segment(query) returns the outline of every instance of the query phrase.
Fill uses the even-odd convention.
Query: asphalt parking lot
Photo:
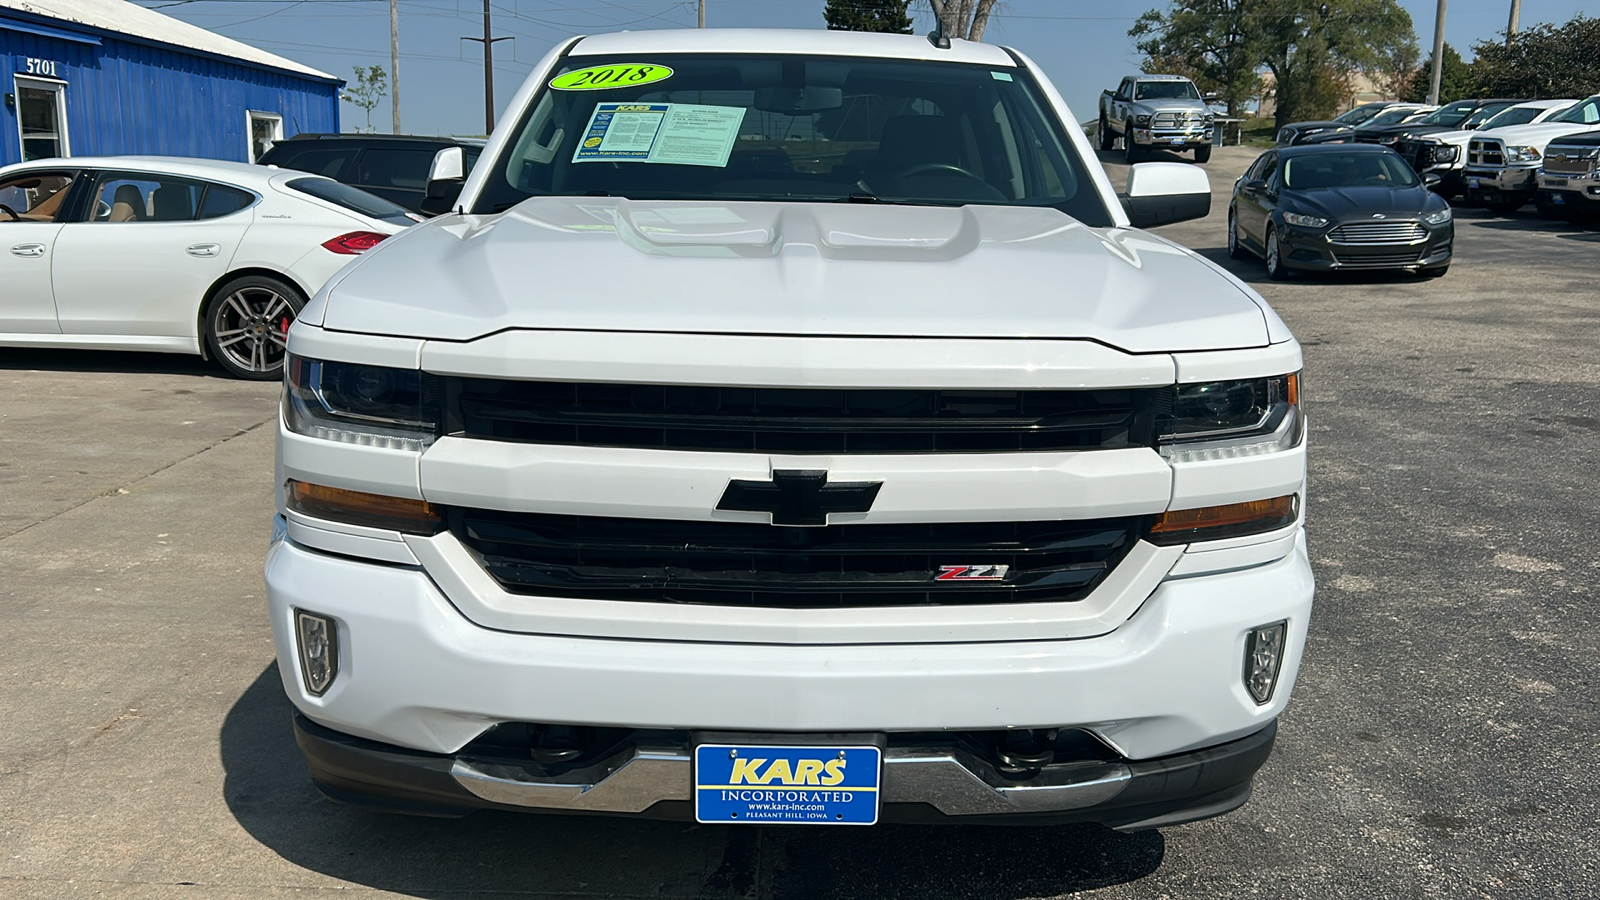
[[[1299,685],[1251,804],[1221,819],[1128,836],[1094,828],[711,828],[679,824],[486,813],[455,821],[374,816],[325,801],[310,785],[293,741],[270,642],[260,569],[271,515],[272,430],[278,386],[229,381],[202,361],[144,354],[0,351],[0,897],[303,897],[336,890],[405,897],[1005,898],[1092,897],[1589,897],[1600,891],[1600,625],[1590,531],[1600,532],[1595,447],[1600,438],[1600,229],[1458,210],[1456,264],[1442,280],[1382,274],[1269,283],[1258,260],[1228,260],[1223,226],[1229,187],[1255,153],[1229,147],[1207,165],[1216,194],[1211,218],[1163,230],[1254,284],[1276,307],[1306,347],[1306,402],[1312,428],[1310,542],[1320,592]]]

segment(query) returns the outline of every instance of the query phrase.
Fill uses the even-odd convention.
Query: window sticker
[[[572,162],[635,162],[726,167],[745,114],[745,108],[663,103],[601,103],[596,106]]]
[[[665,80],[671,77],[675,70],[666,66],[654,64],[616,64],[586,68],[565,73],[550,81],[549,88],[560,90],[598,90],[645,85]]]
[[[994,81],[1013,82],[1014,80],[1012,75],[1008,73],[1000,71],[990,71]]]

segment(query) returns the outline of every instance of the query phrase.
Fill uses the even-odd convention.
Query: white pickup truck
[[[1196,163],[1208,162],[1211,154],[1215,116],[1190,78],[1174,75],[1141,75],[1125,76],[1115,91],[1103,91],[1099,101],[1098,139],[1100,150],[1111,151],[1117,138],[1121,137],[1127,162],[1137,162],[1148,150],[1163,149],[1179,152],[1194,150]]]
[[[1023,54],[989,45],[889,34],[720,30],[614,33],[565,41],[538,63],[464,182],[459,148],[442,151],[428,192],[451,211],[377,246],[310,302],[292,327],[276,467],[281,504],[265,566],[279,667],[313,779],[330,797],[383,809],[457,816],[480,808],[665,817],[714,823],[1091,822],[1138,830],[1224,813],[1246,802],[1294,686],[1312,609],[1313,583],[1303,528],[1306,451],[1298,343],[1260,296],[1206,258],[1137,227],[1205,215],[1212,196],[1203,170],[1171,162],[1134,167],[1121,202],[1059,94]]]
[[[1505,216],[1537,198],[1539,190],[1538,178],[1546,146],[1556,138],[1600,129],[1600,95],[1594,95],[1576,103],[1564,112],[1542,123],[1501,129],[1470,139],[1463,173],[1469,202],[1487,207],[1493,213]]]

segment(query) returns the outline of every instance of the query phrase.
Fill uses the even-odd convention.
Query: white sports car
[[[286,333],[299,310],[346,262],[419,219],[394,203],[321,176],[221,161],[152,157],[45,159],[0,170],[0,346],[143,350],[199,354],[214,359],[235,377],[266,380],[281,377]]]

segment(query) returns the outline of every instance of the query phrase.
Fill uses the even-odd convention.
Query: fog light
[[[1286,620],[1276,623],[1256,628],[1249,633],[1246,644],[1243,675],[1245,686],[1257,704],[1266,704],[1271,700],[1281,666],[1287,627]]]
[[[317,697],[323,695],[337,675],[338,663],[337,628],[334,620],[315,614],[296,610],[295,617],[301,671],[307,692]]]

